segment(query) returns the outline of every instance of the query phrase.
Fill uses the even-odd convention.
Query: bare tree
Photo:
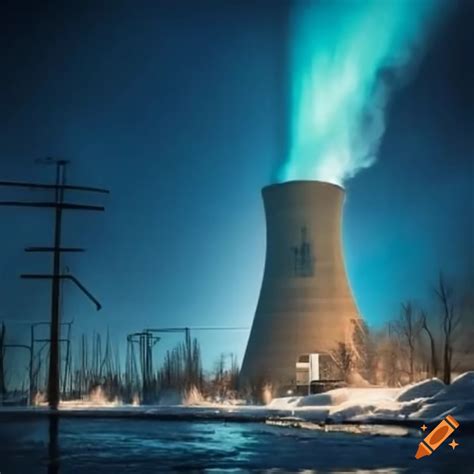
[[[374,383],[376,379],[377,363],[376,344],[376,338],[373,332],[362,319],[353,319],[352,345],[353,357],[353,368],[366,380],[372,383]]]
[[[332,357],[335,363],[339,370],[341,378],[346,381],[347,381],[354,367],[355,359],[355,355],[351,345],[343,342],[339,342],[337,348],[331,352]]]
[[[402,347],[406,347],[408,355],[408,373],[409,381],[413,383],[415,376],[415,368],[416,346],[417,341],[422,327],[421,322],[416,316],[412,304],[409,300],[408,302],[402,304],[402,310],[399,318],[393,326],[402,343]]]
[[[236,356],[232,353],[227,354],[221,353],[214,366],[213,378],[211,381],[211,385],[212,395],[220,397],[234,397],[236,394],[238,382],[239,368]],[[226,363],[228,359],[229,363]]]
[[[379,350],[382,357],[384,370],[384,379],[389,386],[399,386],[400,384],[401,373],[400,366],[400,359],[399,355],[400,351],[400,341],[398,335],[394,329],[394,322],[389,322],[387,326],[387,331]]]
[[[167,351],[165,356],[164,363],[158,373],[161,389],[172,389],[182,391],[188,391],[194,388],[201,389],[203,382],[203,377],[200,347],[198,341],[187,337],[185,341],[179,344],[171,351]]]
[[[213,383],[215,395],[220,397],[224,396],[226,389],[226,373],[225,369],[226,365],[226,358],[224,353],[221,353],[214,365],[214,372]]]
[[[443,335],[443,382],[447,384],[451,383],[452,361],[455,338],[455,332],[461,321],[461,315],[457,310],[454,297],[454,292],[452,288],[448,286],[442,273],[440,273],[439,278],[438,285],[435,291],[441,306],[441,323]]]
[[[237,391],[238,387],[238,382],[240,370],[238,361],[237,356],[233,353],[231,353],[230,356],[229,382],[230,388],[231,390],[236,391]]]
[[[432,377],[437,377],[439,369],[435,338],[434,337],[433,333],[430,329],[428,325],[427,319],[427,315],[425,311],[421,309],[420,314],[421,328],[425,331],[429,339],[430,345],[430,359],[429,372]]]

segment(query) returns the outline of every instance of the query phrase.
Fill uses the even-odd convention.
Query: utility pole
[[[150,403],[152,395],[151,393],[153,378],[153,358],[152,349],[160,340],[160,338],[152,335],[152,333],[146,331],[130,334],[127,337],[128,348],[132,349],[132,344],[137,343],[139,347],[140,365],[142,373],[141,377],[142,387],[142,395],[144,403]],[[129,376],[130,372],[131,367],[129,367]]]
[[[6,391],[5,380],[4,365],[5,343],[5,334],[6,330],[5,325],[2,321],[0,328],[0,401],[3,405],[3,399],[5,395]]]
[[[46,345],[50,345],[50,338],[36,337],[36,328],[40,326],[46,326],[50,329],[51,321],[41,321],[30,324],[30,348],[31,346],[29,367],[30,377],[30,384],[29,395],[30,405],[33,404],[34,396],[38,386],[38,372],[41,365],[41,354],[46,346]],[[71,328],[73,321],[61,322],[59,324],[61,332],[63,327],[67,327],[67,337],[58,339],[58,343],[66,343],[67,353],[71,342],[70,337]],[[37,368],[35,365],[35,358],[38,358]],[[39,350],[36,349],[37,344],[41,344]]]
[[[64,195],[64,191],[61,185],[64,185],[65,173],[65,167],[67,163],[63,160],[58,160],[56,167],[55,211],[54,230],[53,265],[53,274],[51,299],[52,303],[51,312],[50,339],[50,358],[48,382],[48,403],[51,408],[57,408],[59,401],[59,381],[60,377],[59,372],[59,325],[60,285],[59,277],[60,273],[61,251],[62,210],[61,206],[63,202]]]
[[[63,252],[81,252],[85,249],[62,247],[62,225],[63,211],[69,210],[84,211],[104,211],[104,206],[86,205],[79,203],[65,202],[65,191],[74,191],[88,193],[96,193],[109,194],[108,190],[84,186],[66,185],[65,175],[67,160],[55,160],[48,158],[44,161],[49,164],[54,164],[56,168],[56,180],[54,184],[0,181],[0,187],[8,187],[33,190],[54,190],[55,198],[53,202],[34,201],[30,202],[20,201],[0,201],[0,206],[28,207],[37,208],[54,208],[54,242],[52,247],[35,247],[25,248],[26,252],[51,252],[53,256],[53,263],[52,274],[23,274],[20,278],[35,279],[51,279],[51,306],[50,345],[50,355],[48,377],[48,403],[51,409],[57,409],[60,397],[60,360],[59,356],[60,332],[60,306],[61,280],[68,279],[75,283],[87,297],[95,303],[97,310],[101,310],[101,305],[92,295],[73,275],[61,275],[61,256]]]

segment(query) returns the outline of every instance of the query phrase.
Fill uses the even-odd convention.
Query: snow
[[[107,408],[120,406],[120,402],[116,397],[113,401],[108,401],[106,396],[101,386],[99,386],[85,399],[74,400],[68,401],[61,401],[61,408],[72,408],[70,409],[79,408],[89,407],[100,408]],[[46,400],[44,400],[40,403],[37,403],[37,405],[47,405]]]
[[[459,421],[474,420],[474,372],[467,372],[457,377],[450,385],[446,386],[441,390],[425,402],[412,416],[418,418],[438,419],[450,414],[454,416]]]
[[[398,394],[397,401],[402,402],[406,402],[415,400],[419,398],[426,398],[431,397],[435,395],[443,389],[444,389],[445,385],[442,381],[437,378],[431,378],[433,379],[428,379],[415,384],[410,385],[403,388]]]
[[[332,390],[324,393],[298,397],[275,398],[268,406],[270,408],[276,408],[280,409],[300,407],[329,407],[340,406],[346,403],[369,401],[392,400],[398,393],[400,389],[372,387],[373,388],[341,388]]]
[[[442,387],[443,389],[433,396],[433,400],[439,401],[444,400],[472,400],[474,397],[474,372],[467,372],[460,375],[455,379],[454,379],[450,385]]]
[[[336,389],[322,394],[299,397],[276,399],[267,408],[277,408],[281,410],[291,410],[291,414],[307,420],[336,423],[347,422],[400,422],[420,420],[433,421],[441,419],[450,414],[461,421],[474,420],[474,372],[467,372],[456,378],[451,385],[446,386],[441,380],[434,378],[426,380],[398,389],[373,387],[369,388],[352,388]]]
[[[292,415],[315,422],[330,422],[334,423],[349,422],[362,422],[366,421],[375,422],[399,422],[421,420],[432,421],[441,419],[450,413],[460,420],[474,420],[474,372],[467,372],[456,378],[448,387],[440,380],[436,378],[429,379],[401,388],[382,388],[378,387],[362,388],[347,388],[337,389],[321,394],[298,397],[288,397],[275,399],[266,407],[270,410],[286,411]]]
[[[319,394],[299,397],[288,397],[275,399],[267,406],[269,409],[290,410],[292,414],[300,416],[305,419],[322,422],[329,420],[333,422],[341,422],[362,415],[370,413],[378,407],[391,406],[400,389],[373,387],[371,388],[341,388],[332,390],[328,392]]]
[[[294,408],[298,402],[302,397],[284,397],[282,398],[276,398],[271,401],[267,406],[268,408],[273,409],[283,409],[281,410]]]

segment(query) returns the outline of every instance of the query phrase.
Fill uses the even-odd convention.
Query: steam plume
[[[329,0],[324,1],[302,0],[293,5],[291,23],[291,111],[289,156],[279,171],[277,180],[317,179],[341,185],[359,171],[373,164],[385,129],[385,112],[391,89],[407,76],[419,56],[423,41],[441,11],[442,2],[438,0],[366,0],[347,1]]]

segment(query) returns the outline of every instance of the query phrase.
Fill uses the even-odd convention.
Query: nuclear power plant
[[[262,189],[267,227],[267,243],[264,275],[259,299],[241,371],[241,384],[250,384],[265,381],[278,386],[292,386],[296,384],[296,366],[298,361],[307,360],[309,354],[330,354],[338,347],[338,343],[351,341],[354,323],[361,322],[346,275],[342,249],[341,221],[345,193],[342,187],[329,183],[317,181],[292,181],[268,186]]]

